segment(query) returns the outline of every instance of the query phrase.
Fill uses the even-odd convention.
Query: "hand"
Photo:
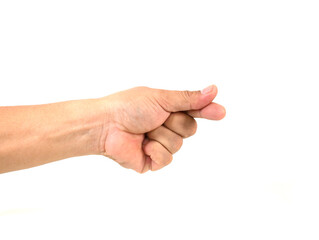
[[[222,119],[225,115],[225,110],[223,106],[212,102],[217,94],[217,87],[213,85],[202,91],[174,91],[155,89],[144,87],[138,87],[113,94],[103,98],[102,101],[105,106],[106,118],[105,118],[103,131],[101,135],[101,146],[103,146],[103,154],[119,163],[121,166],[132,169],[140,173],[143,173],[149,170],[157,170],[169,164],[172,160],[172,154],[179,150],[182,144],[184,138],[191,136],[196,132],[196,122],[193,117],[199,117],[214,120]]]

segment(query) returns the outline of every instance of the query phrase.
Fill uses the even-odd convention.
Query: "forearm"
[[[66,158],[77,156],[93,154],[100,154],[102,150],[101,139],[105,117],[103,109],[98,99],[90,99],[86,100],[79,100],[40,105],[26,106],[0,107],[0,173],[27,168]]]

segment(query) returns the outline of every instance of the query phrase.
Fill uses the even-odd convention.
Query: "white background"
[[[183,90],[197,90],[214,83],[220,88],[216,101],[227,108],[227,117],[219,122],[200,119],[197,134],[184,142],[184,146],[174,157],[173,163],[161,171],[141,175],[121,167],[111,160],[100,156],[89,156],[69,159],[30,169],[0,175],[0,239],[204,239],[259,239],[319,239],[319,177],[318,130],[319,30],[318,1],[288,1],[278,0],[256,1],[179,1],[173,0],[149,1],[68,1],[6,1],[0,0],[0,105],[36,104],[102,96],[136,86]]]

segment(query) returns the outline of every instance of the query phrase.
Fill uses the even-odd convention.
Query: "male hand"
[[[196,131],[197,125],[194,118],[204,118],[212,120],[221,120],[225,115],[225,107],[211,101],[217,96],[217,88],[214,84],[201,91],[175,91],[147,88],[149,87],[137,87],[101,98],[104,105],[106,115],[101,136],[102,154],[114,160],[124,167],[132,169],[140,173],[143,173],[149,170],[155,171],[169,164],[172,160],[172,155],[179,150],[182,145],[183,139],[193,135]]]

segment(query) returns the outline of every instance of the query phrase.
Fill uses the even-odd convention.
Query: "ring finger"
[[[183,138],[179,135],[166,127],[162,125],[162,126],[159,127],[152,131],[147,133],[147,137],[160,143],[172,154],[176,153],[181,147],[183,143]]]

